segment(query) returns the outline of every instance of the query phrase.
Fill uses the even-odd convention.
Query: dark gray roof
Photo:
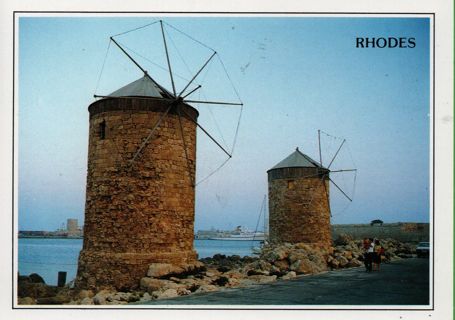
[[[300,152],[298,148],[296,148],[296,150],[291,154],[272,168],[270,170],[282,168],[295,167],[316,167],[323,168],[318,162],[312,159],[308,156]]]
[[[164,98],[170,96],[162,90],[158,85],[145,75],[143,77],[111,93],[109,96],[114,97],[155,97]]]

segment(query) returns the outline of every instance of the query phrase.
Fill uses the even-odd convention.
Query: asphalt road
[[[380,272],[365,273],[364,268],[357,268],[333,271],[316,275],[305,276],[286,281],[278,281],[273,283],[238,289],[228,289],[216,292],[196,294],[165,300],[156,300],[143,304],[152,305],[297,305],[359,305],[363,306],[406,305],[415,305],[424,306],[430,304],[429,269],[429,259],[412,258],[398,261],[388,264],[382,264]]]

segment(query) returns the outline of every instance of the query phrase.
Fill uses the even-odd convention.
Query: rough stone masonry
[[[169,105],[167,101],[129,97],[131,98],[110,98],[98,100],[89,106],[90,120],[87,181],[83,248],[79,257],[76,287],[89,289],[112,288],[119,290],[136,288],[151,263],[164,262],[179,265],[195,262],[198,256],[193,248],[195,191],[194,186],[196,151],[196,125],[189,118],[197,119],[198,113],[194,108],[182,103],[175,103],[164,120],[157,128],[153,137],[134,162],[130,163],[131,159]],[[184,143],[183,144],[181,128],[183,128]]]
[[[330,247],[332,242],[330,222],[329,193],[329,183],[328,177],[329,170],[315,164],[309,163],[310,167],[275,167],[268,171],[269,193],[269,227],[270,241],[273,243],[303,243],[319,245],[326,248]],[[302,154],[298,150],[293,155],[297,157],[306,156]]]

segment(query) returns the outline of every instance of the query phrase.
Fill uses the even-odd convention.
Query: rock
[[[93,299],[89,297],[86,297],[84,298],[80,301],[81,306],[82,305],[93,305],[94,303]]]
[[[254,276],[249,276],[248,279],[252,280],[257,283],[264,284],[264,283],[268,283],[276,281],[277,277],[276,275],[269,276],[263,275],[252,275]]]
[[[166,299],[178,297],[178,293],[176,289],[166,289],[168,290],[160,291],[156,291],[152,293],[152,297],[159,300],[164,299]]]
[[[330,267],[334,269],[335,269],[339,268],[340,262],[336,259],[332,259],[329,264]]]
[[[35,305],[36,303],[35,299],[34,299],[30,297],[24,297],[22,298],[18,298],[18,304],[21,305]]]
[[[234,269],[229,271],[225,273],[224,274],[224,275],[230,278],[242,278],[244,276],[238,269]]]
[[[242,287],[246,287],[254,285],[258,284],[257,283],[257,282],[249,278],[245,278],[243,279],[239,279],[239,286]]]
[[[145,292],[142,297],[141,297],[139,301],[149,301],[153,299],[151,295],[147,292]]]
[[[256,269],[251,269],[249,270],[248,270],[246,274],[248,275],[246,276],[261,275],[269,275],[269,273],[270,272]]]
[[[215,277],[220,275],[221,273],[221,272],[215,269],[208,269],[205,273],[207,277]]]
[[[187,289],[184,287],[181,287],[177,288],[177,294],[180,296],[188,295],[192,293],[192,291],[188,289]]]
[[[217,291],[220,289],[217,286],[208,284],[210,285],[203,285],[198,288],[195,292],[195,293],[208,292],[212,292]]]
[[[348,259],[349,260],[351,260],[353,258],[352,253],[352,251],[343,251],[342,254],[342,256]]]
[[[212,280],[212,284],[219,286],[224,286],[229,282],[229,278],[224,276],[221,276],[217,278],[213,281]]]
[[[107,303],[110,299],[112,302],[111,292],[108,290],[102,290],[98,292],[97,292],[95,296],[93,297],[93,301],[95,305],[103,305]]]
[[[217,272],[218,271],[222,273],[226,272],[232,269],[230,268],[232,267],[224,266],[220,266],[217,268]]]
[[[34,283],[22,281],[18,283],[18,297],[31,297],[37,299],[35,298],[51,297],[56,295],[58,291],[57,287],[52,287],[47,285],[43,283]]]
[[[306,243],[298,243],[294,245],[294,248],[297,249],[302,249],[304,251],[310,251],[314,249],[308,244]]]
[[[147,274],[148,277],[157,278],[159,278],[183,273],[185,270],[181,267],[175,266],[171,264],[163,263],[151,263],[149,267]]]
[[[346,257],[342,256],[338,256],[337,258],[336,256],[336,259],[339,263],[339,267],[343,268],[346,267],[349,262],[349,261]]]
[[[151,292],[156,291],[160,289],[165,286],[166,281],[165,283],[163,280],[147,277],[145,277],[140,280],[140,287],[146,290],[150,293]]]
[[[297,276],[296,273],[297,272],[291,271],[287,273],[281,277],[281,279],[286,280],[288,280],[296,277]]]
[[[240,280],[238,279],[240,278],[230,278],[229,277],[228,282],[225,286],[230,288],[234,288],[240,286],[241,284]]]
[[[226,256],[222,254],[216,254],[213,256],[213,260],[217,260],[219,261],[223,259],[226,259]]]
[[[78,300],[82,300],[86,298],[92,298],[94,295],[93,291],[89,290],[81,290],[77,293],[76,297]]]
[[[298,249],[298,250],[290,252],[288,258],[289,262],[291,265],[295,263],[296,261],[303,260],[307,259],[307,254],[302,249]]]
[[[313,262],[308,259],[303,259],[305,260],[298,260],[291,265],[290,268],[291,271],[295,271],[298,274],[312,274],[321,272],[326,270],[327,266],[326,266],[325,262],[324,265],[320,265]]]
[[[61,297],[62,296],[55,296],[53,297],[49,297],[37,298],[36,300],[36,304],[43,305],[60,305],[66,303],[70,301],[70,299],[66,299]]]
[[[289,270],[289,262],[286,260],[278,260],[273,262],[274,266],[275,266],[281,270],[281,271],[285,271]]]
[[[339,234],[337,238],[334,240],[334,244],[338,246],[339,245],[346,245],[350,243],[353,239],[351,235],[346,234],[342,233],[343,234]]]
[[[247,273],[250,272],[254,272],[251,274],[259,274],[268,275],[270,270],[272,269],[272,265],[268,262],[262,260],[258,260],[256,261],[248,264],[244,266],[243,270]]]
[[[121,292],[117,292],[112,296],[113,300],[122,301],[124,301],[128,302],[129,298],[131,295],[131,293]]]
[[[265,254],[261,257],[268,262],[273,262],[277,260],[283,260],[287,258],[288,256],[288,251],[281,247],[277,247],[279,248],[272,249],[271,251],[265,253]]]
[[[33,273],[28,276],[28,279],[29,277],[31,283],[40,283],[45,284],[45,282],[43,278],[38,274],[37,273]]]
[[[362,262],[361,262],[358,260],[354,258],[348,262],[347,267],[349,268],[354,267],[358,267],[362,266]]]

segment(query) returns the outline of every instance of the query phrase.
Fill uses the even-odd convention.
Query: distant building
[[[76,232],[78,229],[78,220],[76,219],[67,219],[67,229],[68,233],[72,232]]]

